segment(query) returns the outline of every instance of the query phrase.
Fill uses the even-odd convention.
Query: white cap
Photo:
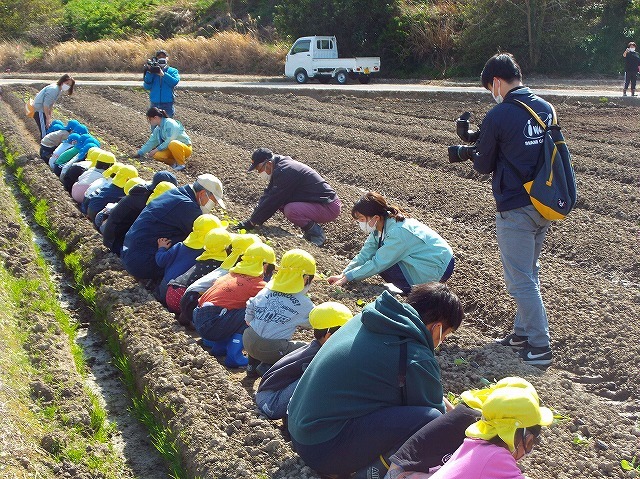
[[[223,199],[223,189],[222,182],[215,176],[211,174],[202,174],[197,177],[196,181],[201,187],[205,189],[209,192],[213,194],[216,199],[218,204],[221,208],[226,209]]]

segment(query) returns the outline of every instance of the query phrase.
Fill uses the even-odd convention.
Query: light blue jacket
[[[52,107],[56,100],[61,96],[62,92],[61,88],[55,83],[53,83],[40,90],[34,99],[34,107],[35,111],[44,111],[44,106]]]
[[[160,125],[153,129],[153,131],[149,139],[138,152],[139,155],[143,155],[155,148],[160,151],[167,149],[170,142],[176,140],[181,142],[187,145],[191,145],[190,137],[185,133],[184,128],[179,121],[169,118],[162,118]]]
[[[181,79],[178,71],[176,68],[168,66],[164,70],[165,74],[161,77],[158,75],[147,71],[144,75],[143,84],[143,89],[150,91],[149,95],[151,103],[174,103],[174,89]]]
[[[433,230],[415,219],[411,218],[398,222],[393,218],[386,218],[383,233],[383,244],[379,248],[380,233],[376,231],[370,233],[361,250],[343,271],[348,281],[365,279],[386,270],[397,263],[408,282],[412,285],[441,280],[453,256],[453,251],[446,241]]]

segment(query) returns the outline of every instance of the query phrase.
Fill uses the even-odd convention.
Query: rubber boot
[[[320,226],[314,222],[309,222],[303,229],[303,238],[308,241],[318,246],[322,246],[326,241],[326,237],[324,232]]]
[[[389,457],[397,451],[395,450],[389,451],[385,454],[379,455],[377,459],[366,467],[359,470],[350,478],[353,479],[383,479],[390,467]]]
[[[243,336],[241,333],[237,333],[232,335],[230,340],[227,346],[226,351],[225,366],[232,368],[245,367],[248,363],[248,358],[242,354],[243,346]]]
[[[257,378],[259,375],[257,369],[257,368],[260,363],[260,361],[250,356],[248,356],[248,363],[246,369],[246,377],[249,378]]]
[[[210,354],[216,357],[221,357],[227,355],[227,346],[230,340],[218,341],[205,340],[203,337],[202,342],[205,347],[209,349]]]

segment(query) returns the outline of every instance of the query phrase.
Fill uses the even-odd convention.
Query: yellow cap
[[[354,316],[347,306],[337,302],[326,302],[314,307],[309,314],[309,321],[312,327],[319,330],[331,328],[343,325]]]
[[[118,170],[113,180],[112,184],[118,187],[123,188],[128,180],[138,176],[138,171],[134,166],[130,165],[122,165]]]
[[[215,228],[207,233],[204,238],[204,247],[205,251],[195,259],[199,261],[210,260],[223,261],[228,257],[227,248],[231,245],[234,235],[223,228]]]
[[[285,253],[282,258],[278,270],[270,281],[267,286],[271,290],[283,293],[294,294],[304,290],[304,275],[315,275],[316,271],[316,262],[312,255],[304,250],[300,249],[294,249]]]
[[[90,161],[93,165],[95,165],[97,157],[103,152],[106,150],[103,150],[98,147],[93,147],[88,150],[86,157],[86,160]]]
[[[192,249],[202,249],[204,246],[204,239],[207,233],[213,229],[222,227],[222,224],[218,217],[212,214],[201,214],[194,222],[192,231],[183,242],[184,245]]]
[[[244,253],[240,262],[236,265],[230,268],[229,271],[235,273],[254,277],[261,276],[264,270],[264,263],[276,265],[276,258],[274,250],[269,246],[263,243],[250,245]]]
[[[123,188],[125,195],[129,195],[129,193],[134,186],[139,185],[147,184],[147,182],[143,179],[137,176],[128,180],[125,184]]]
[[[166,181],[161,181],[163,182],[158,183],[149,197],[146,204],[148,204],[155,199],[164,193],[172,189],[178,188],[177,186],[171,183]]]
[[[222,263],[221,268],[228,270],[235,265],[239,257],[243,254],[250,245],[262,243],[261,239],[256,234],[237,234],[232,239],[232,251]]]
[[[112,164],[116,163],[116,159],[114,154],[110,152],[104,150],[97,156],[96,161],[92,166],[94,166],[99,162],[110,164]]]
[[[116,174],[123,165],[120,163],[117,163],[117,162],[113,164],[103,172],[103,177],[107,178],[111,178],[115,177]]]
[[[466,433],[467,437],[489,440],[497,436],[509,447],[510,451],[514,451],[514,436],[517,429],[535,426],[547,426],[553,422],[553,413],[550,409],[540,406],[539,398],[535,389],[528,381],[518,377],[509,377],[488,388],[481,390],[464,391],[460,397],[469,406],[482,411],[482,418],[467,428]]]

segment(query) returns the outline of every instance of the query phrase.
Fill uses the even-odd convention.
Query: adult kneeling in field
[[[407,295],[413,285],[435,281],[444,282],[451,276],[454,266],[454,259],[452,249],[445,240],[429,227],[413,218],[406,218],[399,208],[388,203],[384,196],[370,191],[356,202],[351,213],[361,230],[369,235],[358,255],[348,264],[341,274],[329,277],[327,282],[340,286],[350,281],[360,280],[377,274]]]
[[[334,220],[339,216],[341,209],[341,202],[333,188],[312,168],[287,156],[275,155],[267,148],[258,148],[252,155],[252,162],[248,171],[256,170],[261,178],[268,181],[268,185],[253,212],[250,218],[238,224],[238,228],[251,229],[262,224],[274,215],[276,211],[281,210],[287,219],[303,230],[303,236],[306,240],[319,246],[323,245],[326,239],[324,232],[318,223],[327,223]]]
[[[419,429],[442,414],[452,406],[444,399],[439,365],[435,357],[435,348],[462,324],[463,309],[459,299],[443,283],[429,283],[413,287],[405,305],[385,291],[358,315],[341,327],[318,352],[298,383],[288,408],[288,427],[294,447],[308,466],[323,474],[346,475],[367,466],[382,454],[393,452]]]
[[[162,279],[163,269],[156,264],[155,257],[158,248],[157,239],[161,237],[167,238],[174,244],[183,240],[191,233],[195,219],[202,214],[210,213],[215,204],[224,209],[222,184],[218,178],[209,174],[199,175],[193,184],[184,186],[167,191],[147,205],[130,228],[125,237],[121,253],[121,258],[126,270],[138,279],[147,279],[158,280]]]
[[[184,170],[186,160],[192,153],[192,149],[190,137],[185,133],[184,128],[180,122],[169,118],[165,111],[156,107],[151,107],[146,114],[147,120],[153,129],[149,140],[138,151],[134,157],[138,158],[148,154],[149,156],[170,166],[177,171]]]

